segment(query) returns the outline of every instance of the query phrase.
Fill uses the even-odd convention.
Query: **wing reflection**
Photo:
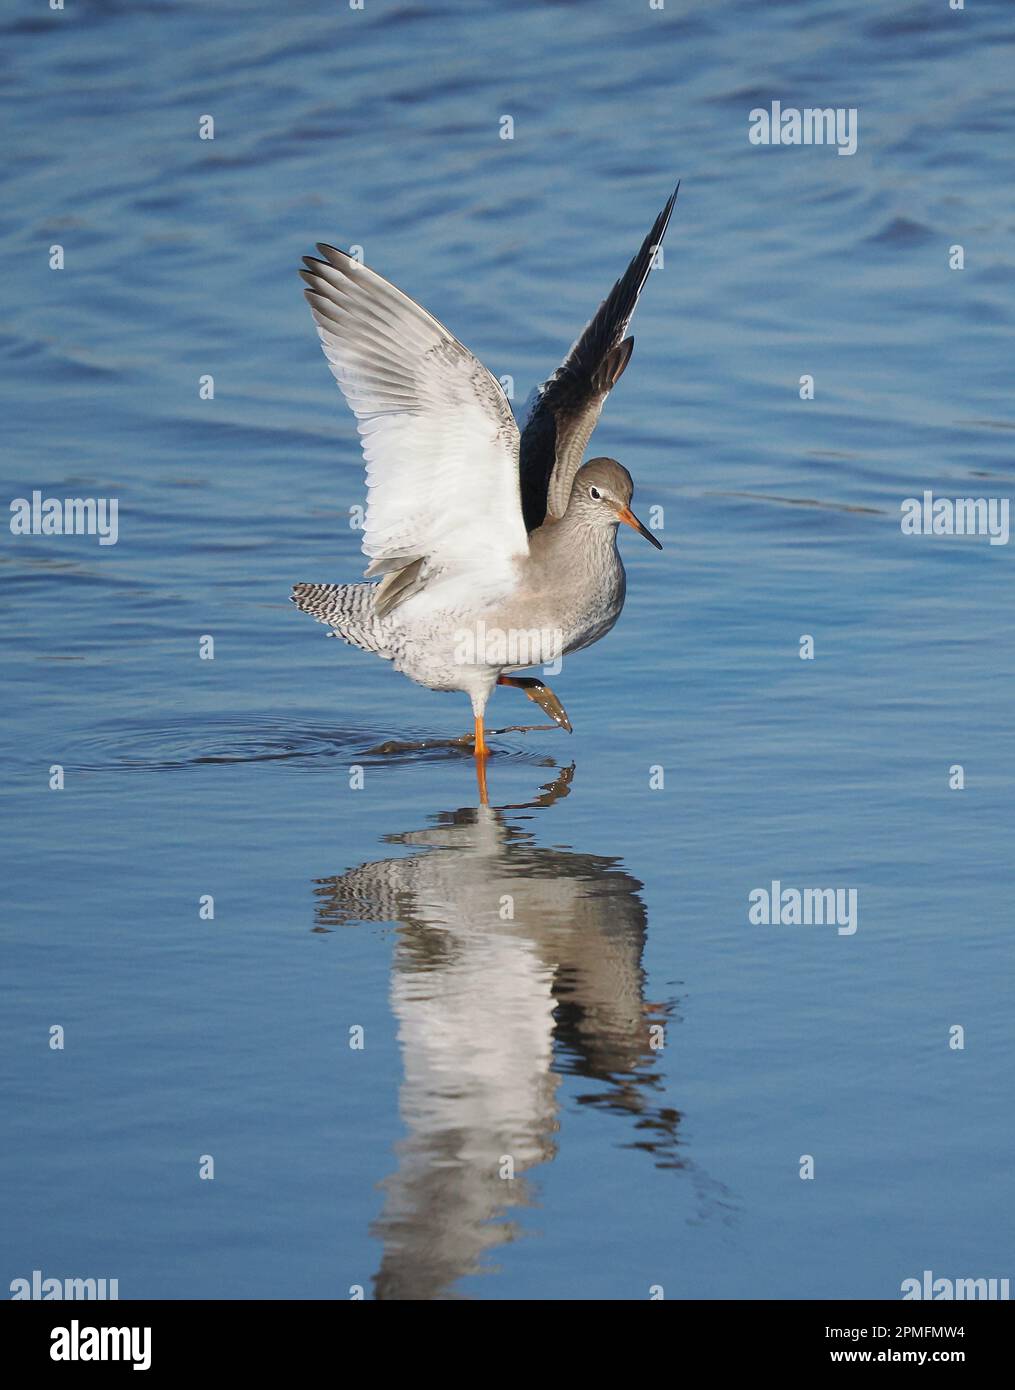
[[[407,1132],[398,1149],[398,1169],[384,1181],[385,1205],[374,1231],[385,1247],[374,1295],[384,1299],[427,1299],[452,1296],[455,1280],[484,1268],[483,1254],[517,1236],[510,1210],[533,1200],[525,1172],[555,1157],[558,1125],[557,1089],[564,1074],[594,1083],[578,1099],[632,1121],[632,1145],[648,1151],[660,1166],[684,1167],[678,1148],[679,1112],[652,1103],[661,1085],[659,1043],[669,1007],[645,1003],[641,958],[648,924],[638,882],[613,858],[535,845],[525,811],[550,806],[569,791],[574,768],[567,768],[527,806],[470,808],[438,815],[430,828],[387,836],[389,843],[412,848],[411,855],[371,863],[316,883],[318,928],[372,920],[399,923],[390,994],[405,1066],[400,1105]]]

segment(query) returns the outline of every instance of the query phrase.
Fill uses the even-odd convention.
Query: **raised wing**
[[[560,517],[566,508],[573,480],[608,393],[627,367],[635,340],[624,337],[669,222],[679,189],[679,183],[623,276],[617,281],[556,372],[542,386],[521,436],[520,463],[523,514],[527,531],[532,532],[549,516]]]
[[[367,468],[368,500],[362,549],[371,559],[366,576],[386,575],[377,592],[377,609],[383,615],[437,574],[452,571],[486,591],[511,584],[514,559],[529,552],[520,504],[517,427],[502,388],[482,364],[429,313],[369,268],[331,246],[318,245],[323,260],[307,257],[301,274],[328,363],[357,421]]]

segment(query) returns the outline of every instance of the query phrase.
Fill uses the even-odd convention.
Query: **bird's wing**
[[[362,549],[372,559],[366,575],[387,575],[378,590],[378,611],[384,614],[437,573],[453,572],[487,592],[511,585],[514,559],[529,552],[520,503],[517,426],[501,386],[486,368],[428,312],[377,274],[334,247],[318,245],[323,260],[306,257],[302,278],[328,363],[357,421],[367,468],[368,500]]]
[[[520,458],[522,502],[526,528],[531,533],[547,516],[560,517],[566,509],[572,482],[607,395],[627,366],[635,340],[624,337],[664,236],[679,189],[679,183],[623,276],[617,281],[556,372],[541,387],[521,437]]]

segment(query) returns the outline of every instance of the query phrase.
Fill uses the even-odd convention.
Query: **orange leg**
[[[489,804],[486,773],[486,760],[489,755],[489,751],[485,741],[483,717],[478,715],[475,720],[474,752],[478,787],[481,805],[485,806]]]
[[[483,715],[475,716],[474,725],[474,752],[477,759],[488,757],[488,749],[485,739],[484,722]]]

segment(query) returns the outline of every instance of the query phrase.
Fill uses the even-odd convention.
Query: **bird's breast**
[[[608,633],[615,623],[623,607],[626,590],[625,571],[615,548],[607,561],[573,591],[569,619],[563,623],[563,649],[565,653],[581,649],[597,641]]]

